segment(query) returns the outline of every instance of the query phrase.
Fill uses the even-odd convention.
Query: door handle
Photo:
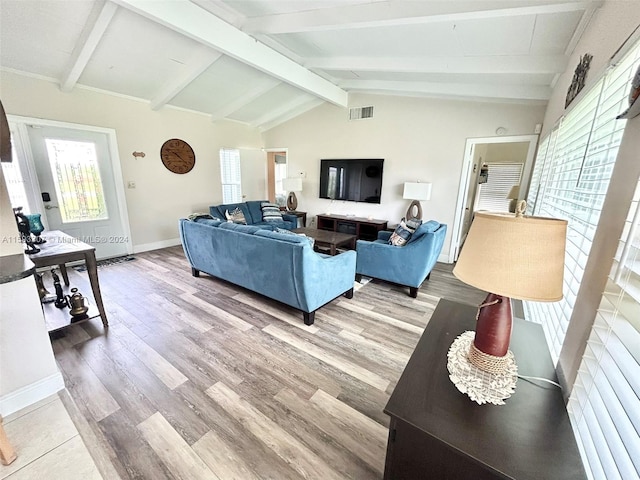
[[[45,205],[45,209],[49,210],[55,208],[60,208],[56,205]]]

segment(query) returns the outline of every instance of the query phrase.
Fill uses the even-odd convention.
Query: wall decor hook
[[[137,158],[137,157],[141,157],[144,158],[146,156],[144,152],[138,152],[134,151],[133,154],[133,156]]]

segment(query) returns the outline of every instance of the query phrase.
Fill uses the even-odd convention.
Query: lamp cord
[[[558,388],[562,388],[560,384],[554,381],[545,378],[529,376],[520,375],[516,375],[520,378],[526,380],[536,380],[546,382],[558,387]]]

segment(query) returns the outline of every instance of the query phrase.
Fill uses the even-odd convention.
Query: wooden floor
[[[100,268],[99,276],[111,328],[105,331],[98,319],[67,329],[65,336],[52,341],[70,395],[61,397],[105,479],[321,479],[382,479],[389,419],[382,411],[440,297],[478,305],[485,294],[454,279],[449,265],[438,265],[415,299],[408,297],[407,289],[374,280],[356,290],[353,299],[339,298],[317,312],[314,326],[304,326],[300,312],[204,274],[199,278],[193,278],[180,246],[136,255],[136,260]],[[86,274],[70,271],[71,283],[82,283]]]

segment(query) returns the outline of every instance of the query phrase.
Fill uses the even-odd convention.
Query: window
[[[12,208],[23,207],[22,213],[30,213],[31,209],[26,194],[25,182],[18,162],[18,158],[15,149],[12,144],[12,162],[1,162],[1,166],[5,180]]]
[[[548,304],[524,302],[527,319],[542,322],[552,356],[557,361],[571,316],[592,244],[626,122],[615,117],[627,107],[631,79],[640,63],[640,44],[636,46],[592,88],[540,145],[529,194],[533,214],[563,218],[569,220],[565,261],[564,299],[560,302]],[[640,478],[640,309],[640,246],[639,221],[640,185],[639,181],[605,291],[602,297],[568,404],[569,414],[589,477],[595,479]]]
[[[488,178],[487,182],[479,185],[477,193],[477,198],[474,204],[474,211],[483,210],[498,212],[508,212],[510,200],[507,197],[512,187],[520,184],[523,167],[523,164],[488,163]]]
[[[109,219],[100,174],[95,144],[90,142],[81,142],[47,138],[45,142],[61,217],[63,223],[102,220]]]
[[[636,48],[596,84],[567,115],[550,135],[542,141],[533,174],[529,197],[533,204],[528,209],[528,214],[568,219],[568,227],[564,277],[564,298],[559,302],[549,304],[525,302],[525,311],[529,319],[542,323],[553,359],[557,361],[576,299],[595,232],[622,136],[625,122],[616,120],[616,116],[626,107],[630,83],[640,50]]]
[[[620,243],[586,348],[568,406],[569,414],[586,463],[594,478],[640,478],[640,344],[640,184],[639,180]]]
[[[240,154],[238,149],[221,148],[220,151],[220,159],[222,190],[222,200],[223,204],[238,203],[242,201],[241,175]]]

